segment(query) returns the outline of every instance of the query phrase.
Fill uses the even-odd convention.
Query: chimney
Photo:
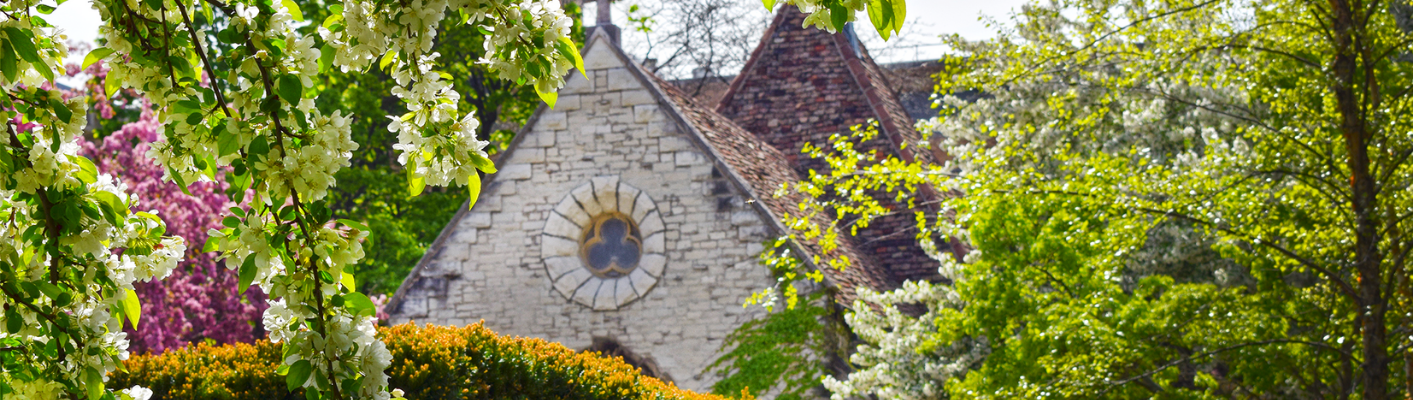
[[[593,26],[587,26],[587,14],[585,17],[585,27],[586,40],[591,39],[597,30],[603,29],[605,34],[607,34],[612,44],[616,47],[620,45],[620,39],[621,33],[619,28],[612,23],[610,0],[596,0],[597,15],[596,16],[596,24]]]

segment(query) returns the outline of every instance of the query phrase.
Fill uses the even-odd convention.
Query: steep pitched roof
[[[852,126],[876,120],[882,135],[862,144],[862,149],[909,160],[934,157],[928,151],[914,153],[911,148],[922,140],[883,72],[849,30],[833,34],[811,27],[802,27],[805,14],[787,5],[779,11],[747,63],[715,109],[782,152],[794,170],[803,176],[812,171],[824,171],[829,167],[822,160],[812,159],[800,151],[805,143],[824,145],[831,135],[849,132]],[[876,261],[866,267],[891,277],[892,281],[930,279],[937,276],[937,262],[929,257],[915,239],[915,219],[908,204],[892,201],[891,196],[880,196],[885,206],[898,212],[875,219],[857,235],[844,240]],[[924,187],[915,202],[918,207],[930,208],[940,196]]]
[[[650,79],[655,90],[663,96],[665,105],[669,105],[716,162],[749,198],[752,204],[759,205],[757,212],[772,223],[777,235],[790,232],[781,222],[780,217],[789,214],[804,198],[798,193],[779,198],[773,195],[782,185],[794,183],[800,179],[794,172],[783,153],[758,138],[719,113],[696,104],[691,97],[654,75],[641,73]],[[821,268],[829,282],[840,290],[838,300],[847,307],[855,297],[855,288],[862,286],[876,289],[896,286],[889,275],[878,269],[866,267],[877,262],[861,251],[851,242],[845,242],[836,251],[853,259],[853,265],[843,270],[825,267]],[[811,262],[810,256],[822,252],[817,244],[796,242],[796,252],[803,254],[804,261]],[[822,215],[817,223],[828,224]]]
[[[581,53],[586,54],[595,46],[607,46],[622,63],[652,95],[661,109],[674,119],[693,143],[707,155],[714,165],[747,199],[746,203],[766,221],[775,235],[789,232],[779,217],[788,214],[793,206],[803,200],[799,195],[779,198],[772,195],[782,185],[800,180],[782,153],[722,115],[708,108],[700,106],[674,86],[646,71],[610,42],[605,34],[594,32]],[[855,265],[842,271],[824,267],[826,283],[839,289],[837,300],[846,305],[853,303],[855,287],[888,288],[896,286],[891,277],[877,269],[863,266],[877,264],[867,255],[855,248],[853,243],[842,243],[838,251],[854,260]],[[467,202],[442,231],[390,300],[388,310],[396,312],[409,291],[415,286],[435,281],[418,279],[422,277],[455,273],[451,271],[434,271],[430,265],[474,203]],[[497,168],[501,167],[519,147],[548,107],[541,105],[496,160]],[[818,246],[807,243],[792,243],[795,249],[807,263],[811,262],[809,255],[820,253]],[[497,186],[496,175],[492,174],[484,178],[484,186],[488,192]]]

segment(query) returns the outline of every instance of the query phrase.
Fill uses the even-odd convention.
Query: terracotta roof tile
[[[848,31],[833,34],[811,27],[801,27],[805,15],[793,7],[783,7],[763,36],[759,46],[715,109],[779,150],[797,173],[805,177],[811,170],[824,171],[829,167],[822,160],[812,159],[801,151],[805,143],[824,145],[833,134],[848,134],[851,127],[873,119],[879,123],[883,135],[862,144],[862,149],[909,160],[918,157],[933,158],[930,152],[913,153],[909,147],[921,141],[921,135],[913,129],[913,124],[881,69]],[[916,221],[907,203],[893,201],[891,194],[878,193],[883,206],[899,212],[874,219],[855,236],[848,237],[854,248],[872,260],[863,267],[891,277],[890,282],[937,278],[937,262],[927,255],[915,239]],[[928,212],[938,196],[925,187],[913,204]]]
[[[678,114],[693,128],[689,130],[701,135],[719,160],[727,165],[748,187],[752,200],[762,203],[778,225],[780,216],[790,214],[803,199],[800,195],[775,198],[774,194],[782,185],[797,182],[799,178],[782,152],[764,142],[723,115],[700,105],[673,85],[649,73],[644,73],[676,108]],[[839,302],[850,305],[855,297],[855,287],[886,288],[897,285],[885,271],[867,267],[876,264],[869,255],[859,250],[852,241],[843,241],[836,251],[853,259],[853,265],[841,271],[831,268],[822,268],[829,282],[839,289]],[[798,243],[804,245],[807,258],[822,251],[816,243]],[[821,216],[816,222],[827,225],[829,221]]]

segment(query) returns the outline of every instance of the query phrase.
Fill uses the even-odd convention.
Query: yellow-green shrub
[[[379,335],[394,357],[388,372],[390,387],[404,390],[408,399],[685,399],[720,400],[718,396],[694,393],[643,375],[620,359],[603,357],[595,353],[576,352],[561,345],[537,339],[500,336],[479,324],[463,327],[405,324],[380,330]],[[134,356],[125,362],[126,371],[117,371],[111,377],[109,387],[124,388],[139,385],[153,389],[155,399],[267,399],[304,398],[301,394],[287,392],[284,377],[274,374],[281,354],[280,346],[263,340],[255,343],[218,346],[196,345],[158,355]]]

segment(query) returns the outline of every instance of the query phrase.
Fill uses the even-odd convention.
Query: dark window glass
[[[625,216],[614,213],[595,218],[583,241],[581,255],[587,267],[596,275],[603,277],[618,277],[626,275],[636,267],[641,255],[641,241],[636,226]]]

